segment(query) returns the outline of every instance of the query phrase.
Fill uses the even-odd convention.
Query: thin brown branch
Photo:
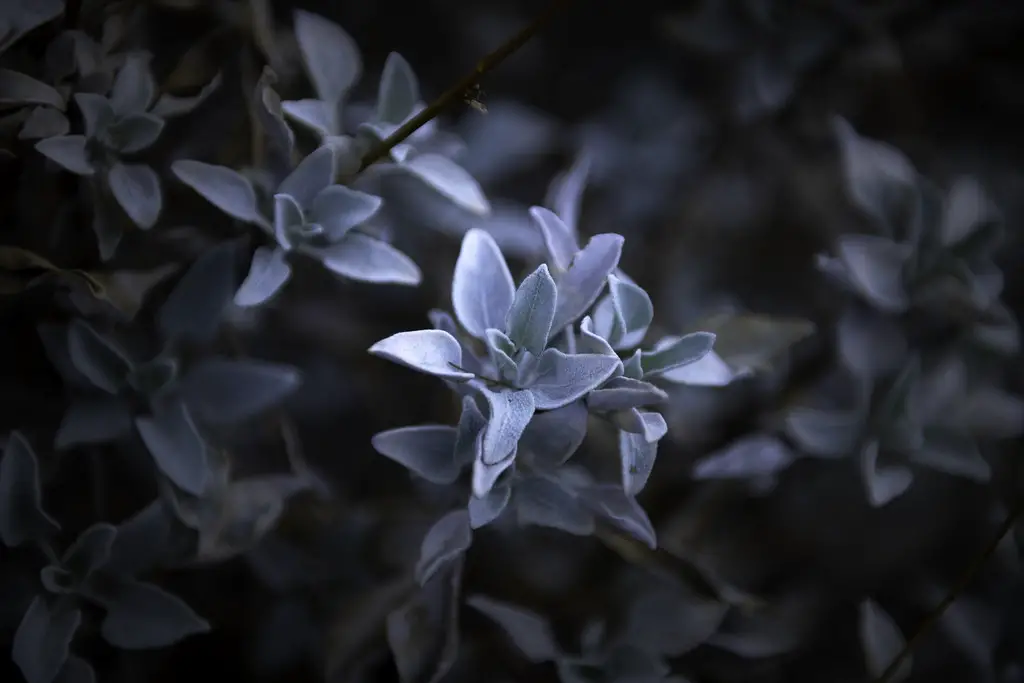
[[[443,93],[419,113],[407,121],[392,134],[369,150],[361,163],[359,173],[387,155],[393,148],[407,139],[410,135],[436,117],[454,103],[461,101],[478,86],[481,78],[526,44],[529,40],[552,21],[560,12],[568,7],[573,0],[552,0],[551,4],[533,22],[513,36],[492,52],[480,59],[473,70]]]
[[[970,585],[981,570],[997,550],[1004,537],[1009,534],[1024,511],[1024,501],[1020,501],[1008,515],[991,541],[980,554],[975,557],[956,583],[934,609],[929,613],[904,645],[902,649],[883,672],[871,683],[890,683],[897,672],[926,634],[936,626],[945,612]]]

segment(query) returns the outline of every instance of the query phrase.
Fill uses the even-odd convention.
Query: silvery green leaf
[[[128,579],[120,582],[113,596],[105,604],[106,614],[101,625],[101,633],[107,642],[121,649],[130,650],[142,650],[169,646],[189,636],[209,631],[210,625],[195,613],[184,601],[153,584]]]
[[[24,140],[36,140],[66,135],[70,129],[70,124],[66,116],[56,108],[44,106],[34,108],[19,132],[18,138]]]
[[[711,455],[695,465],[692,472],[693,478],[698,480],[713,479],[740,479],[753,478],[776,473],[786,469],[797,457],[782,441],[773,436],[764,434],[756,434],[738,439],[725,448]]]
[[[575,401],[559,408],[534,414],[519,440],[519,457],[524,458],[532,466],[544,471],[553,471],[566,462],[577,450],[586,436],[588,419],[588,413],[582,401]]]
[[[617,422],[621,429],[640,436],[649,443],[657,442],[667,434],[668,429],[666,421],[660,413],[651,411],[641,411],[635,408],[618,412],[617,415],[630,415],[630,418],[625,418],[623,422]]]
[[[332,185],[318,194],[312,203],[310,220],[323,226],[329,241],[336,242],[340,240],[353,228],[369,219],[378,212],[382,204],[382,198],[339,185]]]
[[[549,272],[546,264],[541,264],[536,270],[524,279],[517,290],[511,307],[506,318],[505,328],[509,338],[517,347],[525,349],[536,356],[540,356],[546,347],[557,302],[557,291],[555,283]]]
[[[789,411],[785,418],[786,433],[794,440],[799,448],[811,455],[827,457],[840,457],[851,453],[858,444],[865,425],[863,416],[858,412],[827,411],[804,407],[798,407]]]
[[[484,215],[490,212],[490,205],[479,184],[467,171],[450,159],[439,154],[425,153],[415,155],[401,163],[401,168],[423,181],[459,206],[475,214]]]
[[[625,238],[619,235],[609,233],[594,235],[584,248],[576,253],[568,269],[555,280],[558,287],[558,304],[552,326],[552,330],[560,330],[584,315],[597,299],[606,284],[607,276],[617,268]]]
[[[621,372],[623,376],[633,379],[643,379],[644,375],[642,364],[642,350],[636,349],[632,355],[624,361],[621,361]]]
[[[301,228],[305,222],[303,211],[297,200],[285,193],[278,193],[273,196],[273,225],[274,235],[279,247],[285,250],[289,250],[293,247],[292,240],[292,230],[297,227]]]
[[[459,625],[464,559],[459,558],[435,574],[434,578],[386,617],[386,640],[393,656],[399,682],[437,683],[445,678],[458,659],[459,639]]]
[[[1008,439],[1020,436],[1024,429],[1024,400],[992,386],[979,386],[963,396],[951,414],[944,417],[952,423],[973,434],[992,439]]]
[[[878,466],[878,460],[880,447],[878,441],[872,440],[863,447],[860,456],[861,471],[869,502],[874,507],[882,507],[907,491],[913,480],[913,474],[909,469],[903,466]]]
[[[499,378],[504,381],[515,383],[519,374],[519,368],[513,357],[515,353],[515,344],[500,330],[489,328],[485,333],[488,354],[497,371]]]
[[[807,337],[815,331],[815,325],[805,320],[744,313],[728,312],[712,316],[700,322],[698,328],[716,334],[713,352],[740,376],[745,376],[754,370],[771,368],[771,361],[788,350],[791,346]]]
[[[295,134],[285,121],[279,96],[272,86],[276,82],[276,78],[269,66],[265,66],[254,89],[253,102],[257,120],[269,143],[269,148],[282,163],[290,163],[295,150]]]
[[[164,501],[157,498],[118,525],[106,568],[123,575],[137,575],[151,569],[155,568],[168,553],[168,545],[174,521]]]
[[[653,652],[670,657],[680,657],[705,642],[719,630],[729,608],[724,602],[704,600],[672,579],[658,577],[646,583],[630,605],[626,620],[626,628],[630,642],[641,643]]]
[[[283,248],[262,246],[254,252],[249,272],[234,296],[234,303],[241,307],[249,307],[258,306],[266,302],[278,292],[291,277],[291,268],[286,259],[287,255]]]
[[[693,386],[721,387],[726,386],[739,379],[747,377],[753,373],[750,369],[734,370],[713,350],[700,360],[663,373],[659,376],[668,382]],[[655,344],[655,351],[666,346],[679,337],[666,337]]]
[[[132,428],[132,418],[129,405],[119,397],[96,395],[91,395],[73,400],[64,415],[55,437],[54,447],[59,450],[65,450],[78,445],[104,443],[118,439],[130,433]]]
[[[157,315],[158,328],[164,340],[179,339],[209,343],[215,338],[226,307],[231,301],[235,291],[235,245],[229,242],[205,251],[194,261],[165,300]]]
[[[379,87],[376,114],[376,120],[395,125],[400,125],[413,113],[420,99],[419,89],[416,77],[409,63],[396,52],[391,52],[386,59]]]
[[[18,3],[11,3],[2,6],[5,11],[0,23],[0,53],[5,51],[25,35],[36,28],[59,17],[65,9],[65,3],[60,0],[26,0]]]
[[[176,486],[193,495],[201,495],[205,490],[209,472],[207,447],[199,433],[185,404],[179,401],[172,401],[165,405],[156,404],[152,415],[136,417],[135,424],[141,437],[161,472],[169,478]]]
[[[945,199],[939,230],[941,244],[948,246],[959,244],[970,237],[981,226],[994,218],[995,208],[976,179],[970,176],[962,176],[956,179]]]
[[[452,281],[452,300],[454,312],[460,324],[473,337],[484,340],[487,328],[503,329],[506,317],[512,305],[515,294],[514,282],[505,260],[493,238],[484,230],[473,228],[468,231],[463,238]]]
[[[116,527],[107,523],[98,522],[82,531],[61,557],[61,568],[65,570],[77,581],[82,581],[88,578],[95,572],[105,566],[110,555],[117,531]]]
[[[642,491],[645,486],[653,468],[657,455],[658,441],[649,442],[640,434],[635,434],[620,430],[618,434],[622,482],[624,491],[629,495],[636,495]]]
[[[924,442],[921,447],[910,452],[908,458],[910,462],[938,471],[983,483],[991,480],[992,468],[982,455],[974,439],[970,436],[942,429],[926,431]]]
[[[290,118],[324,136],[333,135],[339,132],[335,117],[334,108],[327,102],[317,99],[305,99],[294,101],[281,101],[283,113]]]
[[[481,435],[487,425],[487,419],[479,408],[476,400],[473,396],[467,395],[462,398],[460,418],[457,428],[456,439],[454,450],[454,460],[456,464],[460,468],[477,460],[482,443]]]
[[[455,452],[457,431],[454,427],[437,425],[423,425],[397,428],[378,433],[372,437],[371,443],[376,451],[400,464],[431,483],[442,485],[451,484],[458,478],[461,467],[455,460]]]
[[[359,233],[349,233],[339,243],[322,248],[309,248],[304,250],[315,255],[326,268],[339,275],[355,280],[378,284],[393,284],[415,286],[421,282],[422,274],[415,262],[405,254],[387,242]]]
[[[193,414],[202,422],[213,424],[226,424],[247,419],[278,405],[297,389],[302,380],[298,370],[292,366],[251,359],[227,359],[213,357],[203,359],[194,365],[180,382],[181,394]]]
[[[24,614],[13,639],[11,657],[28,683],[54,683],[68,659],[70,644],[81,623],[82,613],[69,599],[50,601],[42,595],[37,595],[32,601]]]
[[[884,143],[862,137],[844,119],[837,119],[835,123],[845,178],[847,192],[853,202],[891,232],[896,202],[904,195],[914,190],[917,174],[905,155],[896,148]]]
[[[530,477],[517,482],[515,489],[514,503],[518,522],[522,525],[529,524],[548,527],[583,536],[590,535],[595,529],[594,515],[571,493],[552,481],[539,477]]]
[[[596,484],[585,488],[582,495],[587,503],[604,518],[652,549],[657,547],[656,532],[648,516],[633,495],[629,494],[616,484]]]
[[[472,348],[461,339],[461,333],[453,317],[448,313],[438,309],[434,309],[428,312],[428,316],[434,329],[443,330],[458,340],[463,350],[463,366],[466,371],[477,375],[484,374],[483,360],[477,357]]]
[[[876,378],[897,370],[905,359],[907,348],[907,341],[899,325],[890,318],[867,312],[857,308],[852,308],[843,314],[837,325],[836,334],[839,355],[845,365],[860,377],[869,378]]]
[[[354,40],[338,25],[322,16],[302,10],[295,10],[294,15],[294,30],[306,70],[320,100],[333,104],[339,102],[361,75],[362,65],[360,52]]]
[[[146,164],[129,164],[117,161],[110,169],[107,180],[112,193],[118,203],[133,222],[142,229],[149,229],[155,224],[162,210],[162,194],[159,178],[154,170]]]
[[[904,638],[898,626],[884,609],[873,600],[868,599],[861,602],[859,606],[859,632],[864,652],[867,670],[871,677],[878,678],[891,665],[893,661],[906,647]],[[907,678],[911,674],[912,658],[907,655],[891,680],[896,683]]]
[[[849,234],[841,237],[837,244],[838,255],[855,287],[872,305],[885,312],[896,313],[904,312],[911,301],[904,282],[904,268],[914,249],[910,244],[900,244],[884,238],[872,235]]]
[[[244,176],[230,168],[191,160],[178,160],[171,164],[171,171],[182,182],[187,185],[223,212],[239,220],[251,223],[260,223],[263,219],[258,209],[255,191],[250,181]]]
[[[120,116],[145,112],[153,101],[156,91],[156,85],[149,67],[149,55],[135,53],[127,56],[115,79],[110,92],[110,104],[116,114]]]
[[[654,313],[653,305],[647,293],[637,285],[623,281],[614,274],[608,274],[609,291],[614,313],[614,332],[611,338],[613,347],[619,350],[633,348],[641,343],[653,319]]]
[[[9,434],[3,455],[0,459],[0,538],[7,547],[15,547],[28,542],[44,539],[60,530],[60,526],[42,507],[42,492],[37,458],[30,444],[20,432],[14,431]]]
[[[664,343],[660,348],[656,346],[654,350],[641,353],[641,362],[644,378],[653,376],[700,361],[712,351],[716,340],[716,335],[709,332],[694,332],[675,339],[670,343]]]
[[[529,662],[538,663],[556,660],[561,652],[551,628],[545,619],[528,610],[481,595],[467,597],[466,604],[478,611],[500,626]]]
[[[123,154],[133,154],[145,150],[154,144],[159,137],[165,125],[164,120],[151,114],[143,113],[128,115],[118,119],[105,130],[105,138],[114,150]]]
[[[472,496],[482,497],[488,494],[493,488],[500,476],[510,469],[514,469],[517,451],[515,449],[504,459],[494,464],[486,464],[482,458],[483,448],[482,444],[484,433],[478,435],[475,451],[478,455],[472,464],[471,483]]]
[[[549,192],[545,203],[555,212],[567,228],[574,241],[579,229],[579,218],[584,190],[591,165],[590,156],[587,152],[580,152],[570,169],[556,177],[549,187]]]
[[[529,387],[538,409],[547,410],[558,408],[581,398],[608,380],[621,364],[617,357],[594,354],[585,354],[567,355],[556,349],[550,347],[541,355],[535,376]]]
[[[74,99],[82,115],[85,134],[88,139],[95,139],[101,137],[110,125],[115,121],[116,117],[109,100],[101,95],[84,92],[74,94]]]
[[[335,171],[338,177],[346,178],[354,176],[358,173],[366,149],[365,142],[348,135],[331,135],[324,136],[324,144],[330,147],[334,153],[335,159]]]
[[[132,364],[125,351],[119,347],[117,343],[100,334],[89,324],[81,320],[75,320],[68,326],[68,351],[74,367],[96,387],[111,394],[117,393],[124,384],[128,373],[132,369]]]
[[[616,352],[606,340],[594,331],[594,324],[591,316],[585,316],[580,323],[580,337],[577,341],[577,353],[584,354],[598,354],[618,358]],[[621,373],[617,370],[616,375]]]
[[[418,330],[397,333],[374,344],[368,351],[373,354],[422,372],[444,378],[462,381],[473,379],[473,374],[458,369],[462,361],[462,347],[452,335],[440,330]]]
[[[477,529],[489,524],[499,517],[509,503],[511,496],[511,488],[508,484],[492,487],[484,496],[471,495],[467,506],[471,527]]]
[[[160,95],[157,101],[151,109],[150,113],[165,119],[190,113],[208,99],[210,95],[218,89],[222,81],[222,75],[219,71],[196,95],[183,97],[166,94]]]
[[[420,585],[425,585],[430,578],[445,566],[460,557],[472,544],[472,532],[468,511],[460,509],[450,512],[443,516],[429,529],[422,542],[420,556],[415,569],[415,576]]]
[[[304,158],[278,186],[277,193],[287,195],[293,198],[303,210],[310,209],[317,195],[334,182],[334,157],[333,150],[328,146],[322,145]]]
[[[65,106],[64,100],[56,89],[25,74],[0,67],[0,106],[21,105],[45,105],[62,110]]]
[[[664,401],[668,399],[668,394],[658,387],[647,382],[623,377],[613,377],[601,386],[588,394],[586,398],[587,407],[592,411],[599,412],[608,412],[650,405]]]
[[[567,270],[579,248],[576,238],[572,230],[560,217],[550,210],[543,207],[535,206],[529,209],[530,216],[541,232],[551,265],[558,272]]]
[[[481,392],[489,406],[488,423],[483,435],[481,460],[484,465],[495,465],[504,461],[515,452],[518,442],[534,413],[535,403],[533,394],[527,390],[512,390],[483,388]]]
[[[83,176],[90,176],[94,174],[96,169],[91,160],[86,148],[87,138],[82,135],[62,135],[40,140],[35,145],[36,150],[68,171]]]

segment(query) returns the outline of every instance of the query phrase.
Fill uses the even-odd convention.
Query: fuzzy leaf
[[[337,24],[317,14],[297,9],[294,13],[294,30],[306,70],[320,100],[333,105],[337,105],[360,76],[363,69],[360,52],[354,40]]]
[[[178,160],[171,165],[171,171],[182,182],[190,187],[223,212],[241,221],[252,223],[260,223],[263,219],[258,209],[255,191],[250,181],[239,173],[227,167],[190,160]]]
[[[467,510],[458,509],[448,513],[439,519],[430,529],[424,537],[421,547],[420,556],[415,569],[415,577],[421,586],[426,584],[441,568],[455,560],[469,548],[472,542],[472,531]]]
[[[458,369],[462,363],[462,347],[453,336],[441,330],[418,330],[398,333],[376,343],[368,349],[370,353],[422,372],[446,379],[461,381],[472,379],[472,374]]]
[[[452,279],[452,301],[455,314],[463,328],[475,338],[484,340],[487,328],[504,329],[506,318],[512,306],[516,291],[512,277],[504,258],[494,239],[485,231],[475,228],[468,231],[464,236]]]
[[[554,348],[549,348],[541,355],[537,368],[537,375],[530,384],[529,389],[533,396],[537,409],[548,410],[561,407],[579,399],[598,387],[612,376],[621,363],[617,357],[594,354],[584,354],[568,355]]]
[[[542,264],[535,271],[525,278],[516,292],[512,305],[507,315],[505,328],[509,338],[517,347],[525,349],[536,356],[540,356],[545,349],[557,303],[557,291],[555,283],[548,270],[546,264]]]
[[[455,458],[455,452],[457,429],[449,426],[429,425],[396,428],[378,433],[372,439],[372,445],[377,452],[391,459],[432,483],[443,485],[452,484],[458,477],[461,469]]]
[[[233,302],[240,307],[252,307],[261,305],[266,302],[284,287],[291,276],[292,270],[287,260],[287,254],[282,248],[261,246],[254,253],[249,272],[234,296]]]
[[[195,416],[202,421],[217,424],[231,423],[247,419],[279,404],[299,387],[301,376],[299,371],[292,366],[247,359],[232,359],[208,358],[197,363],[181,381],[182,396]]]

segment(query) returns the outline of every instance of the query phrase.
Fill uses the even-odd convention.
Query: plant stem
[[[944,613],[969,586],[980,571],[997,550],[1004,537],[1011,532],[1024,510],[1024,500],[1017,503],[1013,510],[1009,513],[992,540],[978,556],[976,556],[957,582],[940,602],[924,619],[912,635],[907,640],[902,649],[882,673],[872,683],[890,683],[903,663],[922,639],[939,621]]]
[[[414,132],[436,117],[453,103],[460,101],[478,85],[481,78],[526,44],[530,39],[554,19],[558,13],[568,7],[572,0],[553,0],[543,13],[538,16],[532,23],[517,33],[496,49],[479,60],[474,69],[443,93],[419,113],[407,121],[392,134],[371,148],[363,159],[358,172],[362,172],[371,165],[386,156],[390,150],[405,140]]]

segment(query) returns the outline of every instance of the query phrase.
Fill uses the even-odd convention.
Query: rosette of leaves
[[[272,209],[265,209],[252,182],[241,174],[227,167],[188,160],[177,161],[171,167],[175,175],[216,207],[233,218],[259,226],[274,239],[274,244],[260,246],[255,250],[249,272],[233,298],[236,305],[247,307],[262,305],[281,289],[292,276],[291,254],[299,254],[315,260],[332,272],[352,279],[376,283],[419,284],[421,272],[410,258],[386,242],[357,229],[377,213],[383,203],[379,197],[334,183],[336,156],[329,146],[321,146],[303,159],[277,186],[272,199]]]
[[[202,348],[215,338],[221,316],[234,288],[234,255],[230,243],[202,255],[187,271],[156,315],[160,350],[153,354],[143,352],[147,346],[118,329],[99,329],[83,319],[74,320],[66,329],[46,327],[40,329],[50,357],[71,389],[72,399],[56,435],[56,448],[67,449],[86,444],[111,442],[137,432],[149,450],[160,472],[182,489],[197,496],[206,490],[211,468],[209,447],[200,434],[202,426],[240,422],[277,405],[298,387],[300,379],[295,367],[255,360],[201,355],[193,360],[185,351],[197,346]]]
[[[127,57],[113,83],[109,97],[93,93],[78,93],[73,97],[81,113],[84,126],[84,134],[53,136],[36,143],[37,150],[67,170],[78,175],[92,177],[99,175],[117,202],[136,226],[146,230],[154,226],[160,214],[163,200],[159,176],[149,164],[127,162],[124,158],[143,152],[156,142],[165,125],[164,118],[149,111],[156,97],[156,85],[149,68],[147,54],[134,54]],[[112,248],[105,256],[112,255]]]
[[[622,362],[613,352],[563,351],[553,343],[589,306],[605,286],[607,274],[616,267],[623,239],[616,235],[596,236],[578,256],[572,275],[557,284],[545,264],[538,267],[516,287],[500,250],[488,233],[474,228],[465,235],[453,278],[452,303],[461,331],[453,318],[439,310],[432,313],[435,329],[398,333],[371,346],[370,352],[445,380],[462,398],[462,412],[458,426],[427,425],[399,428],[375,435],[374,448],[438,485],[455,483],[464,467],[471,466],[471,493],[466,510],[455,510],[438,521],[425,538],[417,571],[423,581],[470,546],[472,529],[487,525],[511,508],[520,523],[545,525],[584,536],[593,532],[597,518],[605,518],[653,547],[654,529],[634,498],[619,485],[597,482],[581,468],[564,465],[583,442],[587,427],[586,397],[610,378],[622,374]]]
[[[618,427],[623,486],[627,493],[634,495],[644,488],[655,461],[658,441],[667,433],[668,427],[660,412],[641,409],[667,399],[667,394],[650,381],[672,371],[702,361],[712,350],[716,336],[708,332],[695,332],[679,337],[662,338],[651,350],[643,351],[637,348],[646,336],[654,315],[653,305],[648,294],[617,268],[610,268],[605,274],[608,292],[596,300],[585,298],[571,310],[591,310],[591,314],[582,319],[578,332],[566,331],[561,338],[568,347],[619,360],[615,373],[586,398],[589,411],[605,417]],[[549,262],[561,281],[572,282],[577,279],[578,259],[588,259],[590,246],[578,252],[574,233],[554,212],[535,206],[531,212],[544,237]],[[604,283],[597,287],[599,295]],[[628,356],[620,361],[620,353]],[[593,245],[600,235],[592,239]]]
[[[831,458],[857,454],[871,504],[884,505],[908,489],[914,477],[910,465],[924,466],[979,482],[989,481],[992,469],[985,455],[987,441],[1014,437],[1024,431],[1024,402],[1002,390],[981,368],[1019,349],[1019,331],[1011,313],[999,300],[1003,276],[991,259],[1001,231],[992,206],[975,181],[961,177],[944,198],[918,174],[902,154],[890,146],[860,137],[841,119],[837,126],[848,192],[855,205],[871,219],[879,234],[840,236],[834,256],[821,258],[821,267],[859,298],[841,317],[836,334],[841,367],[854,389],[854,405],[846,409],[800,406],[785,416],[785,430],[806,455]]]
[[[35,545],[49,562],[39,572],[43,590],[32,599],[13,638],[12,659],[29,683],[51,683],[55,680],[81,682],[96,680],[90,664],[70,651],[73,639],[90,611],[87,606],[99,607],[103,615],[98,631],[112,646],[133,650],[166,647],[191,635],[208,631],[209,625],[179,598],[136,576],[154,566],[162,548],[141,532],[152,530],[145,517],[136,517],[117,527],[101,522],[86,528],[62,554],[54,552],[52,538],[61,528],[43,508],[37,456],[24,436],[18,432],[11,433],[0,464],[0,537],[8,547]]]
[[[943,334],[953,342],[967,342],[972,346],[1009,356],[1020,350],[1020,330],[1011,312],[1000,300],[1003,284],[1002,272],[993,261],[1004,229],[995,208],[976,179],[960,176],[945,195],[918,174],[907,158],[895,147],[861,137],[841,118],[836,125],[847,192],[854,205],[867,217],[877,233],[841,235],[833,255],[820,257],[820,268],[881,314],[895,316],[924,329],[933,336]]]
[[[338,25],[319,15],[298,9],[294,14],[294,30],[306,70],[317,94],[317,98],[281,102],[281,109],[286,116],[318,134],[325,143],[342,153],[342,158],[351,160],[337,169],[341,176],[357,173],[360,160],[374,142],[381,142],[424,108],[417,78],[408,62],[397,53],[391,53],[385,63],[379,86],[376,105],[370,118],[360,124],[355,136],[344,134],[342,111],[351,88],[361,77],[362,62],[359,50],[352,38]],[[389,152],[390,162],[374,164],[380,170],[394,169],[418,178],[458,205],[476,214],[488,214],[490,205],[475,179],[464,169],[431,145],[438,134],[435,120],[431,120],[412,134],[406,142],[395,146]]]

